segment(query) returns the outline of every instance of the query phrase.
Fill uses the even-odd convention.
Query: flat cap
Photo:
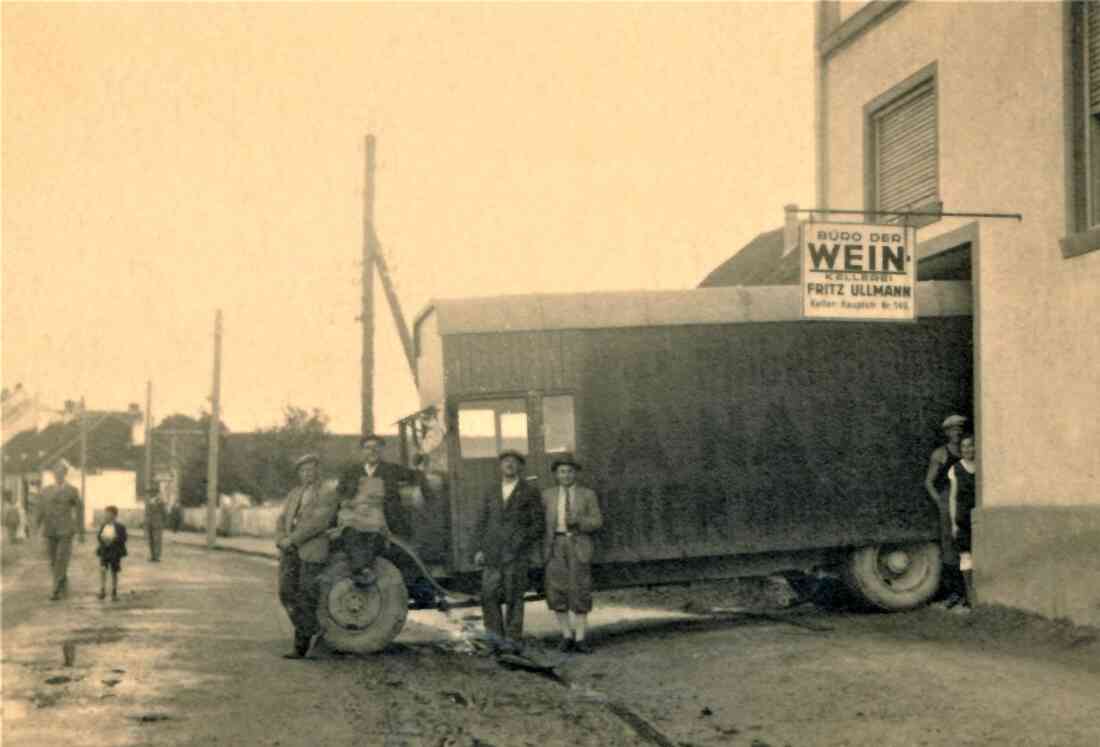
[[[944,420],[941,427],[944,429],[964,426],[967,422],[967,418],[961,415],[956,414],[952,414]]]

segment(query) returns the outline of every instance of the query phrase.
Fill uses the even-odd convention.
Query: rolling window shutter
[[[1090,113],[1100,113],[1100,11],[1096,3],[1090,2],[1085,5],[1086,11],[1087,39],[1088,95]]]
[[[938,198],[938,175],[936,109],[935,88],[930,80],[875,116],[876,199],[878,208],[885,210],[901,210],[918,208]]]

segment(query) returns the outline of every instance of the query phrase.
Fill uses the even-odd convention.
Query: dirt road
[[[828,745],[1054,745],[1092,747],[1100,743],[1100,646],[1093,632],[982,610],[966,618],[939,610],[892,616],[829,612],[806,608],[775,612],[756,610],[713,616],[683,613],[684,603],[705,607],[745,601],[721,590],[598,596],[594,655],[568,657],[557,669],[560,679],[504,669],[488,658],[470,654],[461,630],[477,624],[472,610],[416,613],[392,650],[376,657],[340,657],[321,651],[309,662],[283,660],[291,630],[274,597],[275,569],[270,560],[170,546],[162,564],[147,563],[141,544],[134,541],[119,603],[99,602],[91,546],[77,547],[70,599],[50,604],[45,563],[32,553],[5,567],[3,582],[3,745],[12,745],[488,745],[742,745],[746,747]],[[555,628],[540,603],[529,605],[532,632],[549,640]],[[62,643],[76,642],[76,666],[63,667]]]

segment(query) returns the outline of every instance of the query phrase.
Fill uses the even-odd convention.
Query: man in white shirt
[[[592,606],[591,585],[591,564],[595,545],[590,535],[602,527],[603,521],[596,492],[575,482],[581,467],[571,454],[564,453],[557,456],[551,463],[551,470],[558,485],[543,491],[545,529],[543,550],[546,567],[545,578],[547,604],[556,614],[562,634],[560,650],[591,653],[591,648],[586,639],[587,615]]]

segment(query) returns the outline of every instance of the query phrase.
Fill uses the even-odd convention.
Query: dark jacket
[[[167,521],[167,511],[164,502],[158,498],[151,497],[146,499],[144,514],[144,528],[148,530],[163,529]]]
[[[62,485],[52,485],[43,490],[38,501],[38,525],[46,536],[67,536],[81,531],[82,503],[80,493],[72,486],[66,483]]]
[[[484,553],[486,566],[499,566],[527,556],[531,548],[541,538],[544,528],[542,501],[538,489],[526,480],[520,479],[507,503],[503,501],[501,483],[497,481],[482,497],[473,537],[473,551]]]
[[[126,545],[127,541],[127,533],[125,525],[116,521],[115,526],[116,536],[113,542],[109,543],[104,542],[102,534],[106,524],[100,526],[97,532],[98,545],[96,551],[96,555],[106,560],[126,557],[128,553]]]
[[[384,507],[387,526],[391,532],[403,538],[409,539],[413,537],[412,523],[403,506],[399,488],[401,484],[418,484],[426,495],[426,486],[421,473],[398,464],[381,461],[373,475],[383,480],[385,487]],[[360,477],[365,475],[364,464],[361,462],[347,468],[341,473],[337,489],[338,498],[342,499],[354,496],[358,490]]]

